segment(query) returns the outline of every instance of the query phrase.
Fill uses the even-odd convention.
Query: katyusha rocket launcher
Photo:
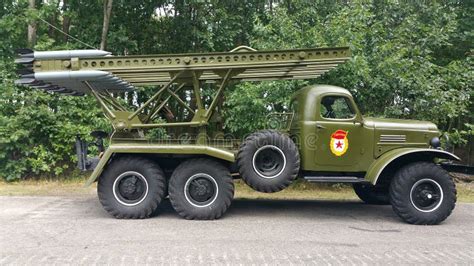
[[[112,56],[110,52],[98,50],[40,51],[34,51],[27,49],[18,49],[19,58],[14,61],[27,67],[19,71],[21,78],[17,83],[49,90],[63,87],[69,91],[85,93],[90,89],[80,84],[87,80],[95,88],[121,91],[134,88],[130,84],[135,86],[146,85],[163,85],[170,81],[176,74],[180,73],[178,80],[188,79],[193,80],[193,72],[200,81],[214,82],[220,80],[228,70],[232,70],[231,78],[246,81],[274,80],[279,79],[300,79],[315,78],[347,60],[350,56],[349,48],[327,48],[272,51],[257,51],[248,47],[239,47],[229,52],[199,53],[189,54],[155,55]]]
[[[346,47],[300,49],[269,51],[257,51],[249,47],[242,46],[226,52],[146,55],[114,56],[109,52],[97,50],[46,51],[42,52],[25,49],[17,50],[19,57],[15,62],[25,66],[17,72],[21,75],[16,84],[28,86],[46,91],[78,96],[88,93],[97,98],[107,117],[111,119],[116,129],[149,128],[159,126],[181,126],[185,125],[198,126],[206,125],[217,104],[217,100],[230,81],[249,81],[315,79],[350,58],[350,50]],[[115,93],[130,91],[138,86],[149,86],[156,89],[156,93],[133,113],[113,99]],[[160,124],[149,124],[171,98],[175,100],[193,116],[191,121]],[[205,104],[201,89],[204,83],[215,83],[216,91],[210,104]],[[178,90],[189,90],[188,95],[195,103],[191,105],[187,99],[181,99]]]

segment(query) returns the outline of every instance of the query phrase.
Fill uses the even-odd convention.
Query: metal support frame
[[[214,98],[206,112],[204,116],[206,120],[209,120],[210,117],[217,104],[218,100],[218,99],[222,93],[224,88],[225,88],[231,76],[232,71],[230,68],[226,73],[222,80],[219,88]]]
[[[116,110],[122,111],[126,111],[126,109],[117,101],[112,96],[102,93],[98,93],[98,94],[102,99],[105,103],[107,103],[111,106]]]
[[[126,109],[113,95],[113,94],[106,90],[106,94],[105,94],[107,99],[111,99],[110,100],[113,104],[117,106],[118,110],[125,111],[126,111]]]
[[[149,116],[145,119],[145,123],[147,123],[155,118],[155,117],[161,110],[169,101],[172,97],[170,94],[166,99],[163,100],[160,104],[155,106],[150,112]],[[174,92],[175,94],[181,90],[185,85],[183,82],[178,88],[176,88]]]
[[[197,74],[196,71],[193,71],[192,74],[193,87],[196,100],[196,104],[198,108],[198,110],[200,110],[204,109],[201,97],[200,88],[201,90],[200,86],[199,75],[200,77],[201,73]]]
[[[192,72],[192,77],[191,84],[192,82],[198,113],[194,110],[176,94],[188,83],[183,82],[179,84],[177,88],[173,90],[170,88],[172,84],[176,82],[178,78],[183,72],[179,73],[172,78],[169,83],[160,88],[158,92],[153,95],[147,102],[130,115],[128,117],[129,121],[154,102],[156,103],[154,108],[151,109],[148,115],[141,124],[134,123],[130,125],[130,128],[140,129],[144,129],[160,127],[200,126],[204,126],[207,125],[211,116],[217,105],[220,96],[222,95],[223,91],[228,84],[234,72],[231,70],[227,70],[223,76],[218,89],[214,96],[212,101],[208,108],[204,106],[201,92],[200,91],[200,83],[198,79],[199,73]],[[168,103],[171,98],[173,98],[182,106],[187,109],[191,113],[195,115],[192,121],[186,122],[156,123],[148,123],[158,115],[159,111]],[[159,100],[165,91],[170,95],[158,104]],[[200,130],[200,134],[205,133],[205,129],[201,128]]]
[[[97,100],[101,106],[104,111],[105,115],[110,119],[112,120],[116,118],[115,114],[111,111],[109,107],[105,104],[103,100],[100,96],[94,89],[90,84],[88,81],[84,81],[84,83],[90,90],[93,95]]]
[[[137,114],[152,102],[156,102],[160,100],[160,97],[164,91],[168,92],[169,96],[161,101],[161,103],[156,105],[156,106],[142,124],[132,124],[131,128],[145,128],[168,127],[191,126],[203,126],[207,125],[212,113],[216,107],[219,98],[222,94],[224,89],[227,85],[232,76],[233,70],[227,70],[222,79],[219,87],[211,103],[207,109],[205,107],[202,100],[202,95],[200,91],[200,84],[198,78],[198,74],[193,71],[192,74],[192,82],[195,95],[196,103],[199,112],[197,113],[179,97],[176,93],[184,87],[186,83],[181,83],[174,91],[170,89],[171,83],[176,81],[177,75],[167,84],[158,91],[154,96],[135,112]],[[175,98],[177,102],[195,116],[200,114],[203,116],[188,122],[158,123],[149,123],[168,102],[171,98]],[[205,129],[201,128],[200,130],[200,134],[205,133]]]
[[[169,82],[161,87],[155,94],[134,112],[130,112],[113,97],[108,91],[102,92],[97,92],[88,81],[83,82],[90,90],[92,94],[98,101],[107,117],[112,121],[118,118],[115,112],[125,112],[130,114],[127,117],[127,121],[120,121],[129,125],[123,128],[134,129],[147,129],[161,127],[177,127],[188,126],[199,127],[200,143],[205,143],[206,139],[202,137],[206,134],[206,127],[216,107],[220,97],[232,77],[236,72],[229,69],[221,76],[222,78],[218,88],[208,108],[205,107],[203,102],[199,78],[200,73],[191,70],[192,78],[186,82],[181,81],[175,90],[169,88],[176,83],[184,71],[179,72],[171,78]],[[150,123],[167,104],[172,97],[182,106],[187,109],[190,113],[194,115],[192,121],[186,122],[156,123]],[[194,110],[176,94],[188,83],[192,84],[198,112]],[[136,123],[135,117],[148,107],[149,107],[154,103],[156,104],[152,107],[148,114],[141,123]],[[169,94],[167,98],[160,100],[165,92]]]
[[[168,87],[167,91],[170,95],[174,97],[183,107],[187,109],[190,113],[195,114],[195,111],[189,106],[177,95],[171,90]]]
[[[146,100],[145,104],[140,107],[133,113],[128,117],[128,120],[130,120],[134,118],[136,116],[144,109],[153,102],[158,99],[164,91],[168,89],[183,72],[184,71],[180,71],[180,72],[173,77],[172,77],[170,81],[166,84],[156,93],[147,101]]]
[[[199,122],[175,122],[171,123],[162,123],[142,124],[133,124],[132,123],[131,128],[137,129],[141,128],[143,129],[147,129],[161,127],[171,127],[190,126],[199,126],[203,125]]]

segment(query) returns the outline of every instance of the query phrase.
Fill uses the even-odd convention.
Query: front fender
[[[367,172],[366,171],[365,179],[374,185],[376,184],[383,170],[387,168],[390,164],[395,162],[400,159],[408,157],[408,156],[417,155],[420,160],[431,161],[436,158],[442,159],[455,160],[460,161],[460,158],[453,154],[446,151],[434,149],[412,148],[401,148],[399,149],[392,150],[385,153],[374,161],[370,166]]]

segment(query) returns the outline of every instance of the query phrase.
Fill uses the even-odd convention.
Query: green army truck
[[[138,56],[112,56],[109,52],[94,50],[54,51],[40,52],[20,48],[16,62],[26,67],[19,69],[20,78],[17,84],[33,87],[47,92],[75,96],[91,95],[96,98],[113,127],[111,134],[98,131],[93,133],[100,153],[99,158],[87,158],[87,144],[79,138],[76,144],[79,168],[93,171],[86,185],[97,182],[99,200],[107,212],[117,218],[146,218],[153,214],[162,200],[168,195],[172,205],[179,215],[187,219],[216,219],[222,216],[230,206],[234,195],[233,179],[241,178],[255,190],[268,193],[283,190],[298,178],[311,182],[350,183],[359,197],[368,204],[391,204],[396,214],[403,220],[412,224],[438,224],[447,218],[455,207],[456,191],[453,180],[440,162],[445,161],[459,161],[458,157],[440,148],[439,131],[434,123],[419,121],[371,118],[362,116],[349,90],[331,85],[316,85],[302,88],[292,96],[288,113],[275,114],[269,117],[270,124],[281,124],[277,129],[267,129],[251,134],[242,141],[220,134],[212,134],[210,128],[218,122],[223,91],[231,83],[240,81],[257,82],[274,80],[314,79],[350,59],[350,51],[347,47],[262,51],[243,46],[229,52]],[[136,104],[136,87],[143,87],[155,93],[142,105]],[[146,137],[151,129],[165,129],[170,135],[156,141]],[[108,148],[104,149],[103,140],[108,137]],[[133,110],[125,101],[132,102]]]

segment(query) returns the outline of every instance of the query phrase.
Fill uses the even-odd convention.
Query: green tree
[[[253,0],[233,1],[211,0],[153,0],[136,1],[114,0],[108,34],[107,49],[117,55],[126,54],[175,53],[210,51],[227,51],[239,45],[249,45],[260,50],[348,45],[353,52],[352,60],[323,76],[313,80],[238,84],[226,92],[223,111],[225,131],[238,137],[266,126],[266,117],[270,112],[288,112],[290,95],[306,84],[328,83],[348,88],[366,115],[431,120],[451,136],[452,144],[472,147],[472,126],[474,122],[474,73],[473,69],[474,5],[471,1],[439,1],[425,2],[362,0],[325,2],[298,0]],[[109,128],[94,99],[58,96],[14,85],[16,67],[13,61],[16,48],[28,47],[28,24],[36,24],[36,50],[73,49],[96,47],[100,46],[103,21],[103,1],[69,0],[36,0],[36,10],[28,10],[29,0],[0,1],[0,168],[1,176],[10,180],[41,174],[55,175],[71,170],[74,162],[73,145],[77,134],[87,135],[91,130]],[[130,105],[140,105],[153,93],[153,88],[140,88],[136,92],[120,99]],[[158,130],[155,135],[163,135]]]
[[[473,100],[473,71],[470,53],[472,42],[472,28],[467,27],[472,21],[472,14],[465,11],[470,9],[463,4],[419,3],[400,3],[396,1],[353,1],[346,4],[335,4],[322,7],[309,1],[292,1],[290,5],[279,5],[268,21],[258,21],[251,43],[254,48],[263,49],[332,46],[350,46],[353,56],[350,61],[318,79],[308,81],[312,83],[328,83],[348,88],[354,95],[363,112],[369,115],[391,117],[429,120],[435,122],[444,130],[452,132],[455,128],[459,129],[472,120]],[[252,119],[245,121],[237,118],[245,117],[247,110],[238,106],[246,106],[248,101],[255,103],[254,110],[274,111],[265,100],[264,96],[254,99],[245,96],[245,92],[253,93],[252,97],[272,94],[279,85],[286,91],[298,90],[298,84],[289,89],[287,81],[267,87],[262,92],[262,85],[240,85],[228,98],[232,108],[228,111],[227,126],[230,130],[237,132],[239,127],[252,131],[260,126],[265,119],[262,115],[259,121]],[[285,96],[276,102],[289,98]]]

